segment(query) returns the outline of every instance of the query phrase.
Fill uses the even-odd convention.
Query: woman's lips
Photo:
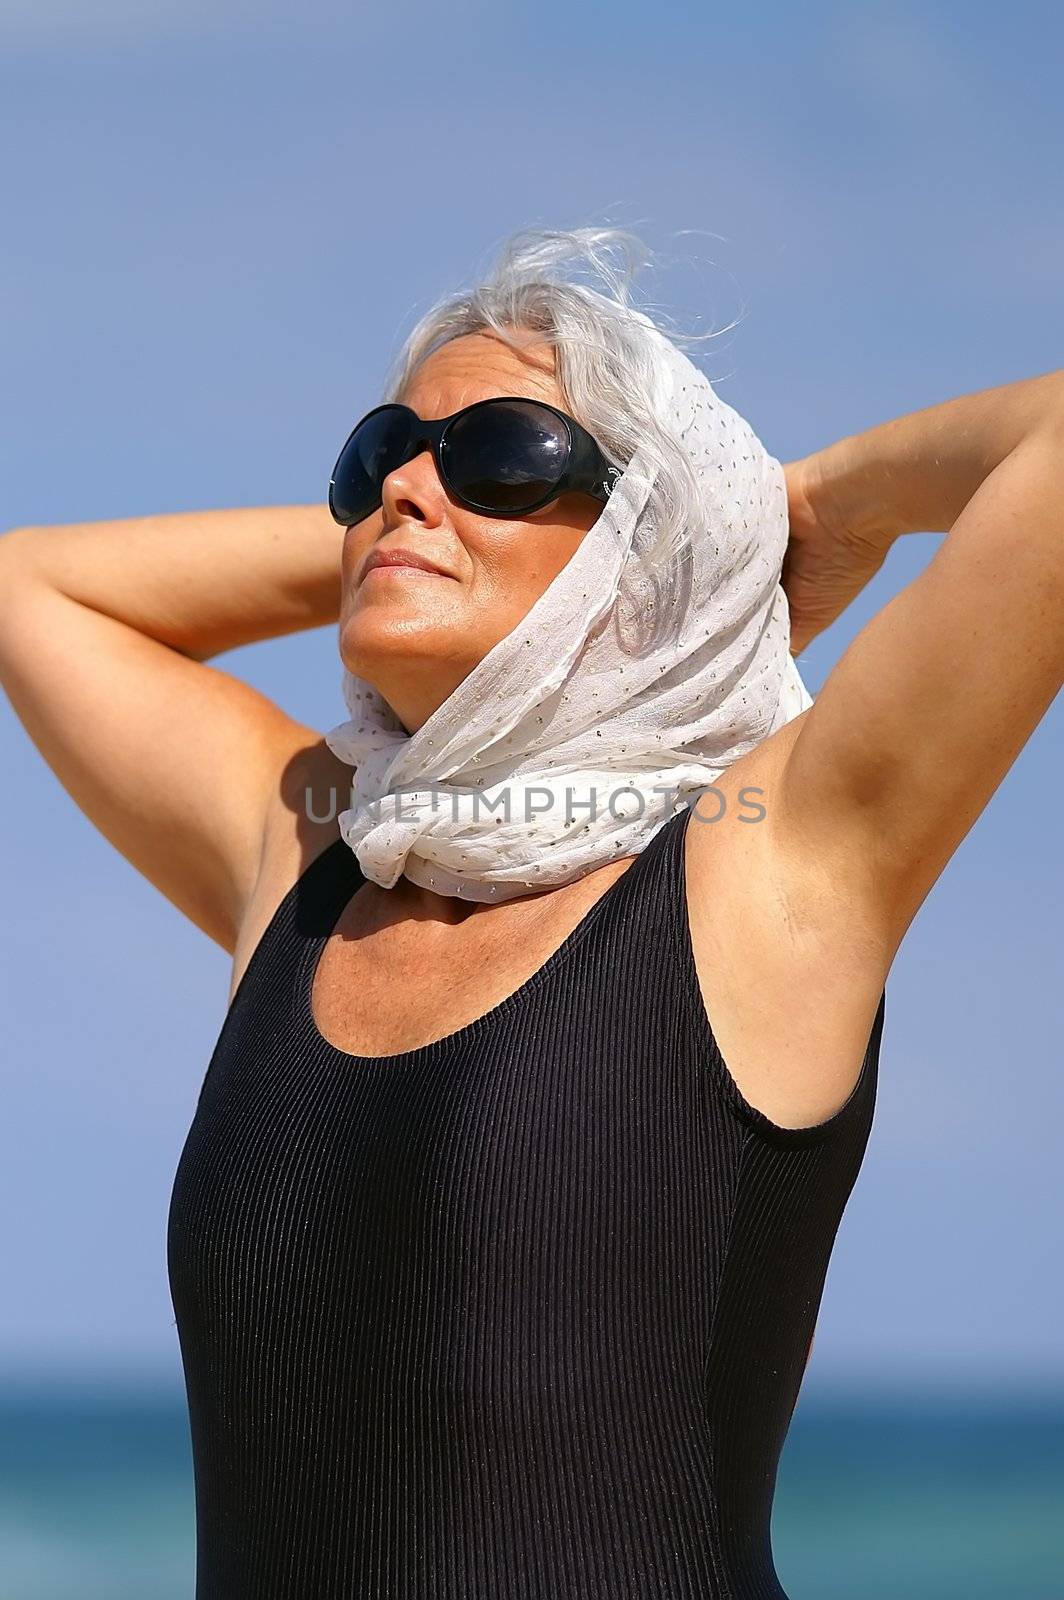
[[[364,567],[362,581],[366,580],[373,572],[382,571],[415,572],[434,577],[450,577],[449,573],[440,568],[429,558],[416,551],[401,547],[386,548],[380,547],[370,554]]]
[[[413,565],[394,564],[378,564],[368,569],[364,575],[363,583],[373,577],[386,576],[407,576],[411,575],[429,578],[442,578],[448,576],[440,572]]]

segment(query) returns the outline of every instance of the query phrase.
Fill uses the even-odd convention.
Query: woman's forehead
[[[480,332],[457,337],[430,354],[406,381],[400,399],[424,417],[447,415],[478,400],[505,394],[519,394],[560,404],[560,393],[554,377],[554,354],[550,345],[539,339],[517,352],[497,335]]]

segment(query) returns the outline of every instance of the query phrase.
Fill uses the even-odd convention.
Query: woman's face
[[[340,653],[346,668],[378,689],[410,733],[418,729],[495,645],[512,631],[566,564],[603,511],[601,503],[582,493],[566,493],[527,517],[497,520],[451,501],[428,449],[386,477],[379,511],[347,530],[343,541]],[[478,400],[505,395],[529,396],[566,409],[554,377],[553,350],[539,341],[519,354],[491,333],[475,333],[455,339],[428,357],[409,381],[400,399],[424,419],[440,419]],[[364,567],[371,552],[377,547],[415,552],[442,569],[441,575],[408,568]]]

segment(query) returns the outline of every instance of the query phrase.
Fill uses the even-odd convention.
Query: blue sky
[[[469,281],[513,228],[619,222],[674,259],[644,281],[645,293],[694,329],[727,328],[702,358],[718,389],[784,461],[903,412],[1064,365],[1059,12],[1045,5],[727,7],[408,4],[355,11],[323,0],[277,3],[8,0],[0,33],[0,122],[5,159],[3,516],[7,527],[215,507],[322,501],[338,444],[377,391],[400,337],[437,294]],[[1063,1151],[1060,785],[1064,769],[1064,707],[1058,700],[915,921],[890,977],[876,1126],[828,1275],[809,1387],[1063,1384],[1060,1168]],[[0,1140],[0,1225],[6,1284],[0,1327],[0,1370],[178,1376],[178,1352],[165,1275],[165,1219],[173,1173],[225,1007],[229,961],[91,830],[2,703],[0,733],[8,799],[1,836],[5,1110]],[[217,660],[323,731],[343,718],[334,632],[324,629]],[[857,629],[930,559],[938,539],[916,534],[896,547],[869,591],[801,660],[814,692]]]

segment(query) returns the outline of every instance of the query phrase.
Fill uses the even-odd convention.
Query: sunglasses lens
[[[334,470],[330,493],[330,508],[337,521],[352,526],[371,514],[380,504],[382,484],[386,476],[403,462],[411,435],[412,418],[405,409],[397,406],[375,411],[360,423],[345,445]]]
[[[488,511],[518,513],[545,499],[564,474],[569,458],[569,437],[565,424],[548,409],[533,402],[507,400],[478,406],[457,419],[449,428],[442,448],[447,474],[456,492]]]

